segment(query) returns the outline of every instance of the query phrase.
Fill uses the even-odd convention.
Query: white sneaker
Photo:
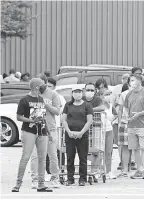
[[[31,187],[31,189],[37,189],[38,187],[38,182],[32,182]]]
[[[110,173],[106,174],[106,179],[116,179],[117,177],[116,176],[111,173],[113,172],[108,172]]]
[[[51,178],[51,174],[47,174],[46,176],[45,174],[45,182],[49,182]]]
[[[51,188],[60,188],[60,184],[58,180],[51,180],[49,186]]]

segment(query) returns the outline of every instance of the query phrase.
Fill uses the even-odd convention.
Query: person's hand
[[[52,136],[50,135],[48,135],[49,141],[52,142],[53,140]]]
[[[68,134],[70,138],[75,138],[75,135],[73,131],[70,131]]]
[[[130,118],[129,117],[129,121],[131,121],[137,119],[139,117],[139,113],[133,112],[134,115]]]
[[[83,133],[81,132],[76,132],[75,137],[75,139],[81,139],[83,135]]]
[[[43,117],[38,117],[34,119],[33,122],[34,123],[41,123],[43,121]]]

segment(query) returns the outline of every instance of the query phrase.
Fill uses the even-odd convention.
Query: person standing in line
[[[132,151],[128,149],[128,139],[127,124],[128,122],[126,113],[124,105],[125,99],[127,95],[130,91],[131,89],[129,85],[130,81],[130,78],[128,78],[128,82],[124,84],[122,88],[122,92],[119,99],[119,104],[118,121],[118,145],[121,146],[122,161],[123,167],[122,171],[120,175],[117,176],[120,177],[128,177],[128,174],[127,174],[130,169],[131,159]]]
[[[52,190],[47,188],[45,185],[45,171],[46,161],[47,145],[48,139],[45,122],[45,105],[43,99],[39,96],[40,90],[43,86],[45,82],[38,78],[33,78],[30,82],[30,89],[31,89],[30,93],[21,99],[18,106],[17,113],[17,120],[23,122],[22,129],[21,137],[23,150],[22,149],[22,154],[19,166],[17,178],[16,185],[12,190],[12,192],[19,192],[20,186],[21,188],[23,178],[26,168],[28,162],[32,153],[34,146],[35,145],[36,145],[38,156],[38,186],[37,191],[40,192],[52,192]]]
[[[21,82],[26,83],[30,81],[30,74],[29,73],[25,73],[21,75]]]
[[[80,162],[79,167],[79,176],[80,174],[79,182],[79,186],[85,186],[85,182],[87,181],[87,166],[88,146],[88,130],[90,126],[92,123],[93,118],[93,114],[92,105],[89,103],[83,101],[82,99],[83,93],[82,89],[80,85],[75,85],[72,89],[72,100],[69,102],[67,102],[64,108],[63,113],[63,125],[66,132],[65,135],[66,150],[67,160],[67,177],[68,179],[66,185],[69,186],[73,185],[75,183],[74,176],[75,169],[74,164],[75,157],[76,151],[77,150]]]
[[[114,107],[115,107],[117,112],[119,112],[119,99],[121,94],[122,88],[125,83],[127,83],[128,77],[129,79],[130,74],[129,74],[125,73],[127,74],[123,74],[121,80],[122,83],[115,86],[114,90],[113,88],[112,97],[112,103]],[[113,123],[114,140],[114,145],[115,143],[118,147],[118,149],[120,160],[120,162],[117,168],[117,170],[121,170],[123,169],[122,160],[121,145],[118,145],[118,119],[116,119]],[[135,164],[133,161],[131,164],[131,168],[133,169],[137,169],[135,168]]]
[[[128,118],[128,147],[130,150],[134,150],[136,163],[137,165],[137,171],[130,177],[133,179],[139,178],[143,178],[144,180],[144,89],[142,86],[142,79],[141,75],[133,75],[133,73],[130,77],[130,86],[132,87],[132,91],[129,92],[126,97],[124,104],[124,106],[126,109],[127,114]],[[140,153],[141,151],[141,155]]]
[[[90,82],[85,85],[85,90],[84,95],[82,99],[88,103],[91,103],[93,108],[94,113],[95,112],[99,112],[104,111],[104,106],[102,104],[102,100],[98,95],[97,97],[97,92],[94,84]],[[99,153],[97,152],[94,153],[93,152],[90,158],[91,158],[91,171],[94,172],[95,172],[97,167],[99,166],[98,157]],[[94,181],[96,182],[97,180],[94,176]]]
[[[60,113],[60,100],[58,95],[56,91],[51,90],[47,85],[47,77],[42,73],[36,76],[45,81],[45,86],[40,90],[41,94],[41,97],[44,99],[46,111],[46,121],[49,132],[50,133],[48,141],[48,150],[47,150],[50,161],[50,171],[51,175],[50,186],[54,188],[58,188],[60,187],[59,178],[59,168],[58,163],[57,150],[58,136],[56,124],[55,115],[59,115]],[[34,189],[37,187],[37,154],[35,149],[35,147],[31,157],[31,171],[32,183],[31,188]]]
[[[110,91],[106,88],[104,88],[101,94],[102,96],[101,95],[102,101],[103,106],[104,104],[104,111],[106,114],[106,122],[105,119],[102,114],[102,119],[103,123],[105,121],[106,123],[105,126],[106,130],[105,141],[105,155],[106,171],[107,175],[106,176],[107,179],[116,179],[116,177],[117,176],[113,175],[111,168],[112,164],[112,160],[113,144],[113,130],[112,123],[117,117],[117,112],[115,108],[113,106],[111,102],[111,91]]]
[[[56,116],[58,115],[55,116],[56,122],[56,126],[58,127],[56,128],[61,127],[62,120],[61,122],[62,116],[61,118],[63,110],[66,103],[66,102],[65,98],[61,95],[57,93],[59,98],[60,98],[60,115]],[[50,77],[49,76],[47,84],[48,88],[52,89],[50,90],[55,90],[56,86],[56,80],[54,78]],[[59,162],[59,167],[62,163],[62,165],[65,165],[65,155],[66,154],[62,153],[62,160],[61,160],[62,162],[60,163],[60,152],[61,151],[57,150],[57,154]],[[46,161],[46,170],[48,174],[50,174],[49,165],[49,158],[47,154]],[[62,171],[63,173],[63,170]]]
[[[9,76],[5,78],[4,77],[4,82],[7,83],[19,82],[20,80],[19,79],[15,77],[15,70],[13,69],[12,68],[9,72]]]

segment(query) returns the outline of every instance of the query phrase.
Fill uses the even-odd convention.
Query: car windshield
[[[78,83],[78,77],[64,77],[66,78],[62,78],[58,80],[57,81],[57,85],[60,85],[58,86],[63,85],[76,84]]]

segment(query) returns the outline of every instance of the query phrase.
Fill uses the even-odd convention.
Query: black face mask
[[[40,86],[39,91],[42,95],[43,94],[47,87],[46,83],[45,85]]]

